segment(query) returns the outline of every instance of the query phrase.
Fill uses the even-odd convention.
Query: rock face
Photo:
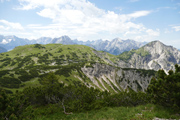
[[[63,36],[59,38],[57,38],[51,39],[53,40],[49,43],[58,43],[66,45],[76,44],[72,41],[74,40],[72,40],[67,36]]]
[[[139,69],[151,69],[155,70],[164,69],[166,73],[170,70],[173,69],[175,64],[180,64],[180,51],[177,50],[179,49],[174,48],[171,46],[167,46],[162,43],[158,41],[154,41],[150,43],[137,50],[131,51],[130,51],[127,53],[126,54],[130,56],[127,58],[123,54],[118,57],[127,63],[124,64],[122,61],[122,67],[136,68]]]
[[[49,44],[52,40],[52,38],[48,37],[42,37],[36,40],[33,40],[33,43],[44,44]]]
[[[126,69],[118,68],[104,64],[96,63],[97,64],[93,64],[92,67],[87,67],[85,66],[82,68],[81,69],[86,76],[99,88],[102,90],[106,90],[109,91],[109,89],[111,89],[116,92],[130,88],[136,91],[145,91],[147,88],[149,84],[152,77],[152,75],[156,72],[152,71],[145,72],[149,74],[144,74],[144,70],[141,71],[136,69]],[[109,87],[111,88],[107,88],[108,87]],[[153,74],[151,74],[152,72]]]

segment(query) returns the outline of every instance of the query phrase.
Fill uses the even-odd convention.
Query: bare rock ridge
[[[91,67],[87,67],[85,66],[82,68],[81,69],[86,76],[100,89],[109,91],[109,89],[111,89],[116,92],[130,88],[136,91],[145,91],[147,88],[153,75],[154,75],[155,71],[146,71],[142,70],[142,71],[135,69],[124,69],[104,64],[96,63]],[[145,72],[147,73],[144,73]],[[109,87],[111,88],[108,88]]]
[[[169,70],[174,69],[174,65],[176,64],[180,64],[180,51],[177,49],[171,46],[167,46],[162,43],[159,41],[154,41],[136,50],[132,50],[126,53],[119,55],[119,58],[122,60],[121,65],[122,65],[121,67],[135,68],[140,69],[151,69],[155,70],[164,69],[166,72],[166,74]],[[129,55],[129,57],[125,56],[125,54]]]

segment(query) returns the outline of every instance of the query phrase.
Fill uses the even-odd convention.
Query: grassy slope
[[[145,51],[144,48],[145,47],[142,47],[136,50],[133,49],[130,51],[123,52],[122,54],[118,55],[118,57],[120,60],[127,61],[130,59],[133,54],[137,54],[144,57],[145,56],[149,55],[149,52]]]
[[[78,113],[74,113],[70,115],[65,115],[62,111],[62,110],[58,108],[54,109],[53,107],[51,108],[47,106],[43,108],[36,109],[36,111],[35,111],[37,115],[35,119],[36,120],[77,120],[153,120],[151,119],[158,117],[156,118],[176,119],[180,119],[180,116],[176,115],[176,113],[172,113],[174,112],[170,110],[162,107],[150,104],[146,104],[148,105],[143,105],[135,107],[106,107],[99,110],[95,110]]]
[[[17,47],[11,51],[4,53],[0,54],[0,67],[1,65],[0,71],[5,70],[10,70],[9,74],[0,77],[10,77],[10,73],[11,74],[15,75],[12,77],[17,78],[21,75],[15,74],[15,70],[18,70],[23,69],[28,72],[30,68],[27,68],[27,66],[31,66],[33,68],[40,70],[39,75],[40,75],[51,70],[51,71],[55,71],[59,69],[62,66],[70,64],[70,63],[87,62],[89,61],[105,63],[104,61],[95,54],[93,53],[94,49],[91,48],[86,46],[80,45],[72,45],[53,44],[49,44],[45,45],[40,45],[39,47],[35,47],[35,45],[29,45],[21,46]],[[74,83],[79,81],[78,77],[80,76],[77,70],[72,70],[69,77],[61,75],[59,75],[59,82],[62,82],[68,85],[69,84],[74,84]],[[22,90],[26,87],[31,86],[36,86],[40,85],[36,77],[30,80],[31,81],[22,82],[25,86],[18,88],[5,88],[14,92],[17,90]],[[115,55],[107,54],[106,53],[105,57],[112,60],[116,59]],[[44,56],[44,55],[48,54],[48,57],[45,58],[44,61],[40,62],[40,57]],[[92,85],[94,86],[91,81],[87,78],[85,78],[87,83]],[[42,65],[49,66],[47,67],[52,66],[52,68],[44,69],[44,67],[41,68]],[[8,61],[4,60],[8,58],[9,60],[10,58],[9,63],[5,64],[7,65],[1,66]],[[21,67],[18,68],[19,63],[20,64],[22,63]],[[57,68],[53,68],[53,66],[57,66]],[[29,57],[30,58],[26,59],[28,55]],[[56,63],[59,62],[60,60],[60,63]],[[24,61],[24,62],[21,61],[25,60]]]
[[[38,57],[43,55],[49,53],[53,56],[49,55],[47,60],[54,60],[56,56],[57,57],[59,57],[56,59],[60,59],[60,58],[66,61],[66,60],[71,61],[86,61],[103,62],[103,60],[95,55],[92,50],[95,50],[91,48],[86,46],[80,45],[71,45],[53,44],[48,44],[46,45],[40,45],[45,48],[35,48],[34,45],[28,45],[16,47],[14,50],[0,54],[0,60],[2,60],[6,58],[10,58],[11,59],[11,63],[10,61],[11,64],[13,60],[14,61],[18,62],[19,61],[14,59],[17,57],[20,57],[22,60],[25,56],[29,56],[32,55],[31,58],[36,64],[41,64],[36,62],[40,59]],[[1,68],[1,70],[6,69],[11,69],[18,66],[15,65],[13,66],[8,65]],[[112,59],[113,61],[116,57],[116,56],[108,54],[107,53],[108,58]],[[0,63],[2,65],[5,61],[4,61]],[[34,55],[39,54],[37,58],[37,56]],[[62,56],[63,55],[65,56]]]

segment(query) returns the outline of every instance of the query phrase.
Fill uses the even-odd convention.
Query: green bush
[[[175,67],[175,71],[174,73],[171,69],[169,72],[169,75],[166,75],[164,71],[165,70],[159,70],[158,73],[158,77],[156,78],[152,78],[152,79],[149,86],[148,87],[147,91],[151,96],[153,104],[154,103],[162,105],[162,106],[171,107],[177,110],[180,110],[180,68],[176,63]]]

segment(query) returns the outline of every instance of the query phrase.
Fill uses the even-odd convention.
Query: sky
[[[180,49],[180,0],[0,0],[0,35],[14,35],[22,38],[35,39],[42,37],[53,37],[51,38],[60,37],[66,35],[72,39],[76,39],[85,41],[90,40],[96,40],[100,39],[107,40],[111,40],[117,37],[123,39],[130,39],[135,40],[141,42],[145,41],[148,42],[158,40],[162,42],[167,45],[171,45],[175,47]]]

